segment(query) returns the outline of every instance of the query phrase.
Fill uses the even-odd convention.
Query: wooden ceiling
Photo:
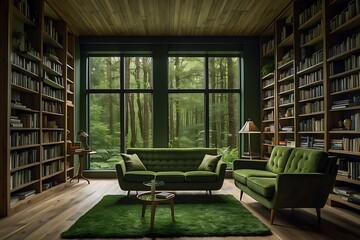
[[[258,36],[284,8],[291,0],[60,0],[47,0],[50,6],[68,23],[76,35],[109,35],[132,36]]]

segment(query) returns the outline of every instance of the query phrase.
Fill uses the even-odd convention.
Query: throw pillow
[[[204,158],[203,158],[202,162],[198,168],[199,171],[214,171],[219,160],[221,159],[222,155],[211,155],[205,154]]]
[[[127,171],[144,171],[148,170],[146,168],[140,159],[137,154],[129,154],[121,153],[121,155],[125,162],[125,164]]]

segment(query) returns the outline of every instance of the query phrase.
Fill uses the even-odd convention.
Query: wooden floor
[[[68,184],[64,192],[45,200],[38,204],[6,218],[0,219],[0,239],[31,239],[38,240],[42,239],[46,240],[61,239],[60,234],[67,229],[81,216],[99,201],[104,195],[113,194],[126,194],[119,187],[117,181],[111,179],[101,180],[93,179],[89,185],[84,181],[77,183]],[[358,214],[327,206],[322,211],[322,223],[318,227],[314,209],[305,210],[299,209],[293,211],[289,210],[280,210],[275,220],[274,225],[270,225],[269,220],[270,211],[244,194],[243,201],[245,206],[264,223],[271,228],[273,235],[265,237],[237,237],[215,238],[207,238],[212,240],[223,239],[248,239],[259,240],[267,239],[276,240],[280,239],[287,240],[308,240],[337,239],[341,240],[354,239],[360,239],[360,215]],[[232,194],[239,200],[239,191],[234,185],[232,179],[226,179],[224,183],[223,188],[219,191],[214,191],[213,194]],[[176,238],[181,240],[190,238]],[[203,194],[206,192],[197,192]]]

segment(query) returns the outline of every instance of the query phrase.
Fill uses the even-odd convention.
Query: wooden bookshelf
[[[5,69],[1,68],[3,96],[1,102],[5,109],[1,119],[1,135],[0,144],[3,148],[1,167],[2,171],[1,181],[3,185],[0,193],[1,197],[0,215],[1,217],[10,215],[47,197],[49,193],[53,193],[64,188],[66,181],[66,145],[67,133],[66,129],[68,116],[74,121],[74,112],[68,114],[66,110],[67,94],[65,79],[70,78],[74,84],[74,74],[69,78],[64,69],[67,64],[67,52],[70,47],[73,53],[75,37],[65,42],[67,34],[67,26],[47,4],[45,0],[19,1],[6,0],[1,2],[2,29],[7,29],[8,34],[3,34],[9,36],[2,45],[1,54],[7,60]],[[26,193],[27,197],[19,200],[18,195]],[[72,100],[74,97],[74,89],[72,89]]]

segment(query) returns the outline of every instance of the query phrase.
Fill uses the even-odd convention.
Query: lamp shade
[[[89,136],[85,131],[81,130],[78,132],[79,137],[80,136],[86,138]]]
[[[249,120],[245,122],[245,123],[239,132],[240,133],[261,133],[257,127],[254,123],[254,122],[249,119]]]

